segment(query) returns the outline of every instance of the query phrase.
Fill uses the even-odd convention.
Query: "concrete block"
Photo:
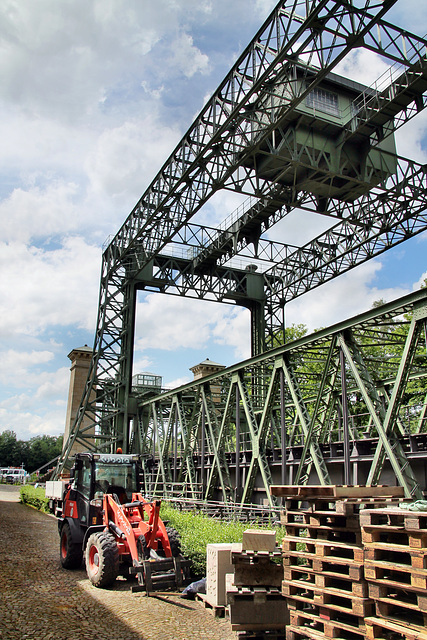
[[[246,600],[236,598],[234,602],[229,606],[230,617],[230,621],[233,630],[244,630],[245,628],[249,630],[263,629],[264,630],[281,629],[285,627],[289,624],[289,612],[286,598],[280,598],[263,601],[250,599]]]
[[[252,593],[248,590],[239,591],[238,588],[228,584],[227,595],[227,599],[229,606],[229,618],[232,626],[232,630],[238,631],[249,630],[266,630],[283,629],[289,622],[289,612],[286,598],[277,593],[272,594],[269,590],[264,592],[258,590]]]
[[[254,551],[264,551],[273,552],[276,546],[276,535],[274,530],[268,530],[249,529],[244,531],[243,535],[242,548],[245,551],[251,550]]]
[[[207,545],[207,572],[206,595],[206,600],[213,606],[226,606],[226,574],[234,574],[234,566],[231,561],[231,551],[241,551],[241,544],[225,543],[219,543],[217,544],[211,544]]]
[[[261,561],[253,564],[235,563],[234,585],[240,587],[258,587],[260,586],[281,588],[284,575],[283,565],[272,562]]]

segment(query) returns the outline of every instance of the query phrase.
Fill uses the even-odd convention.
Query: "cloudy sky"
[[[69,380],[69,352],[75,347],[94,343],[102,246],[109,235],[116,233],[134,205],[214,90],[275,5],[275,0],[63,0],[2,0],[0,7],[0,368],[0,430],[13,429],[19,439],[63,433]],[[246,312],[237,308],[150,294],[139,298],[134,372],[149,371],[162,376],[166,387],[192,379],[189,368],[207,357],[227,365],[249,355],[249,319]],[[361,267],[289,306],[288,322],[304,322],[311,330],[363,312],[379,299],[391,300],[418,288],[427,271],[425,258],[427,239],[424,235]],[[398,153],[426,163],[427,119],[423,112],[398,135]],[[419,25],[427,25],[427,4],[414,0],[399,0],[389,19],[422,36]],[[369,84],[385,70],[383,61],[361,51],[341,68],[342,73]],[[233,194],[220,194],[211,208],[219,223],[239,204]],[[301,241],[303,218],[296,216],[288,221],[287,238],[292,245]]]

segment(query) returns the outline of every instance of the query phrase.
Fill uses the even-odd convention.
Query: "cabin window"
[[[320,111],[331,115],[339,117],[339,107],[338,94],[316,87],[308,95],[306,99],[306,105],[316,111]]]

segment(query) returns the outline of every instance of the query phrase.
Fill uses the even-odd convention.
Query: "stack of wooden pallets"
[[[375,616],[366,618],[366,635],[368,639],[385,638],[416,640],[427,640],[427,512],[417,512],[387,508],[389,509],[365,510],[360,515],[364,553],[364,567],[369,596],[375,604]]]
[[[370,505],[379,507],[395,503],[404,495],[400,487],[357,487],[339,486],[317,487],[313,486],[283,487],[271,487],[272,494],[286,498],[285,509],[282,517],[286,535],[283,541],[284,579],[282,585],[282,593],[286,598],[290,613],[290,622],[286,630],[286,640],[332,638],[344,638],[348,640],[360,640],[367,637],[368,627],[364,619],[373,619],[375,612],[375,603],[364,575],[364,545],[360,521],[361,506]]]

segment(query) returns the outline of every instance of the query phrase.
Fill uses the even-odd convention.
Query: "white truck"
[[[28,475],[27,471],[20,467],[11,467],[7,468],[1,468],[1,475],[2,481],[10,484],[25,483],[26,479]]]

